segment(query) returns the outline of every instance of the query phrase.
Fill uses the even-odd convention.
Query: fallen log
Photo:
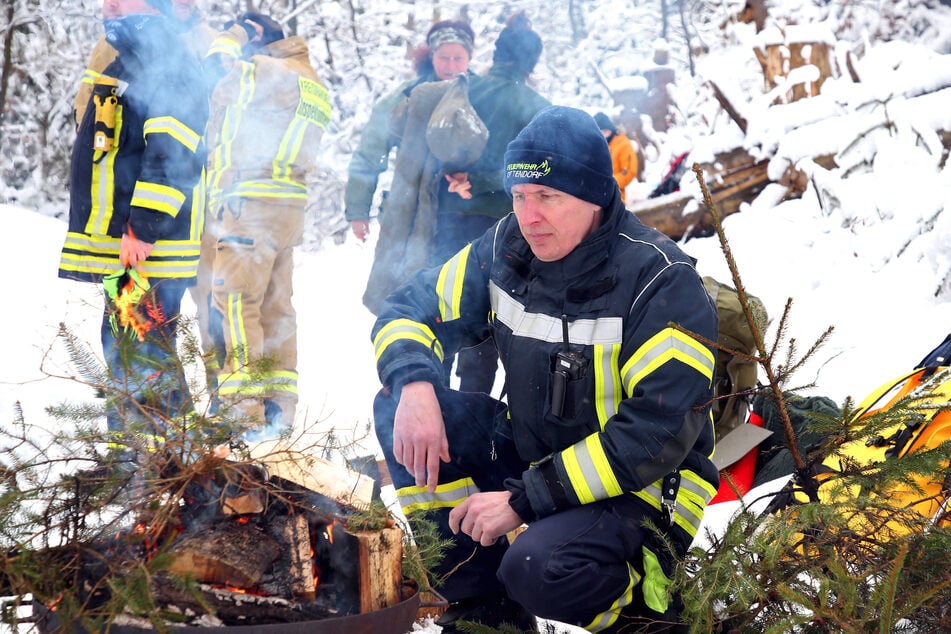
[[[717,156],[713,163],[702,165],[708,187],[721,219],[739,211],[743,202],[751,202],[769,183],[766,160],[756,161],[742,150],[736,150]],[[689,192],[678,191],[669,194],[632,203],[629,208],[645,225],[652,227],[676,241],[698,237],[706,237],[714,234],[713,216],[703,200],[698,200]]]

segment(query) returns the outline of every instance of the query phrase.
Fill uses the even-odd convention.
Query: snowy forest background
[[[657,38],[666,38],[676,73],[674,123],[650,149],[645,182],[635,189],[642,195],[660,178],[671,156],[690,149],[692,160],[707,161],[718,151],[742,146],[753,158],[771,158],[770,175],[776,181],[784,165],[795,164],[811,177],[800,200],[782,200],[785,187],[768,187],[754,202],[726,220],[727,231],[748,287],[765,301],[775,328],[787,296],[797,299],[792,333],[806,346],[830,324],[836,324],[836,339],[804,381],[816,380],[819,392],[841,403],[845,396],[859,396],[916,361],[947,334],[951,311],[951,189],[948,149],[951,130],[951,0],[767,0],[767,25],[773,31],[801,25],[832,47],[833,75],[820,96],[777,107],[765,93],[763,73],[753,51],[765,38],[753,25],[738,20],[744,0],[554,0],[546,4],[521,0],[487,2],[450,0],[273,0],[254,5],[240,1],[196,0],[213,27],[252,7],[286,21],[288,32],[308,38],[313,64],[331,92],[334,113],[311,184],[308,232],[296,275],[302,328],[301,386],[311,411],[336,430],[365,426],[376,388],[368,331],[372,320],[359,303],[373,244],[356,245],[343,220],[343,194],[349,159],[374,102],[411,73],[406,51],[420,44],[434,19],[467,17],[478,35],[472,69],[480,74],[490,67],[494,41],[510,13],[524,8],[546,45],[530,84],[554,103],[613,113],[615,109],[605,83],[622,82],[649,66]],[[21,298],[39,294],[54,275],[64,227],[46,218],[25,220],[33,211],[65,221],[67,211],[69,155],[74,137],[72,100],[92,46],[101,33],[99,0],[5,0],[0,15],[0,210],[6,230],[0,237],[0,255],[8,259],[0,295]],[[6,370],[0,380],[0,413],[8,421],[14,397],[33,424],[61,385],[34,380],[40,366],[35,353],[46,349],[61,315],[91,315],[92,335],[98,333],[98,304],[74,308],[85,300],[62,280],[42,302],[44,310],[2,311]],[[729,280],[716,239],[699,239],[684,245],[705,274]],[[750,123],[745,135],[714,97],[712,78]],[[724,526],[730,509],[708,508],[709,525]],[[836,168],[818,168],[810,159],[820,154],[836,155]],[[317,367],[314,350],[336,360],[332,368]],[[849,79],[849,64],[863,77],[860,84]]]
[[[671,64],[677,71],[675,128],[651,150],[647,181],[659,178],[671,153],[697,147],[700,137],[717,138],[719,144],[743,144],[735,125],[721,109],[706,81],[712,73],[730,78],[729,91],[750,103],[763,89],[762,73],[753,55],[754,27],[736,20],[744,7],[743,0],[558,0],[544,4],[523,0],[489,2],[449,0],[266,0],[257,2],[197,0],[209,23],[216,26],[249,7],[269,13],[285,23],[287,32],[304,36],[310,44],[312,62],[333,96],[333,117],[312,184],[307,242],[310,249],[319,249],[324,239],[345,229],[342,198],[349,158],[374,101],[412,73],[406,52],[422,43],[427,29],[434,19],[466,17],[478,35],[471,69],[482,73],[490,66],[494,41],[506,17],[518,9],[526,9],[546,47],[530,83],[554,103],[611,112],[613,105],[605,84],[633,76],[650,64],[655,41],[662,37],[669,43]],[[101,32],[99,0],[6,0],[0,20],[0,114],[0,200],[64,219],[67,213],[69,152],[75,135],[72,119],[72,100],[89,53]],[[922,45],[942,55],[951,52],[951,29],[946,28],[951,7],[948,0],[844,1],[829,2],[798,0],[791,2],[766,2],[769,25],[783,27],[795,24],[820,25],[834,40],[834,74],[842,73],[847,55],[859,59],[872,43],[895,40]]]

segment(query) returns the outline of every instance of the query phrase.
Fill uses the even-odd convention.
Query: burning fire
[[[146,334],[164,321],[164,316],[159,306],[154,304],[148,293],[150,287],[146,277],[136,272],[131,272],[122,277],[125,281],[114,300],[119,325],[134,332],[140,341],[144,341]]]

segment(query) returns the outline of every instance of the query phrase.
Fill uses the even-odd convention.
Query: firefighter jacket
[[[93,86],[108,65],[114,61],[117,56],[117,52],[106,40],[104,35],[96,43],[86,68],[83,73],[73,105],[77,129],[82,122],[83,117],[93,91]],[[183,22],[173,22],[172,26],[176,29],[183,44],[187,46],[198,59],[202,59],[216,35],[217,31],[203,22],[199,12],[195,11],[191,18]]]
[[[441,359],[492,334],[505,371],[509,431],[522,458],[533,464],[520,478],[507,480],[512,506],[527,522],[570,507],[622,495],[634,495],[693,537],[706,504],[716,492],[719,474],[710,459],[715,442],[710,409],[715,353],[691,332],[712,341],[717,337],[717,315],[689,258],[668,238],[645,226],[623,208],[617,193],[599,228],[562,260],[545,263],[534,258],[512,213],[441,266],[421,272],[387,299],[372,332],[381,382],[396,393],[407,383],[423,380],[439,387]],[[555,378],[567,350],[578,366]],[[670,478],[680,481],[674,496],[664,495],[660,484]],[[562,378],[563,400],[556,394]]]
[[[219,209],[222,197],[280,198],[286,201],[299,201],[302,210],[307,200],[307,173],[312,170],[321,137],[330,119],[331,109],[328,94],[311,65],[305,40],[298,36],[278,40],[262,48],[248,60],[241,59],[242,47],[248,40],[243,27],[236,25],[216,38],[208,52],[209,61],[220,66],[226,72],[214,88],[206,139],[210,150],[208,168],[208,190],[211,209]]]
[[[182,47],[166,18],[156,15],[139,14],[106,21],[108,41],[120,56],[103,71],[82,121],[72,151],[69,224],[59,270],[60,277],[97,282],[105,275],[122,270],[119,260],[121,236],[130,227],[138,239],[155,245],[149,257],[142,265],[142,272],[149,278],[194,278],[198,267],[200,237],[204,220],[204,202],[201,178],[205,155],[201,135],[207,120],[207,103],[203,77],[197,60]]]

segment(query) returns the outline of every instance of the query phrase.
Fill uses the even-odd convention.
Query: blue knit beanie
[[[508,146],[504,157],[505,169],[504,186],[510,196],[512,185],[525,183],[547,186],[603,207],[611,204],[618,183],[614,180],[612,160],[606,140],[591,115],[581,110],[560,106],[551,106],[539,112]]]

